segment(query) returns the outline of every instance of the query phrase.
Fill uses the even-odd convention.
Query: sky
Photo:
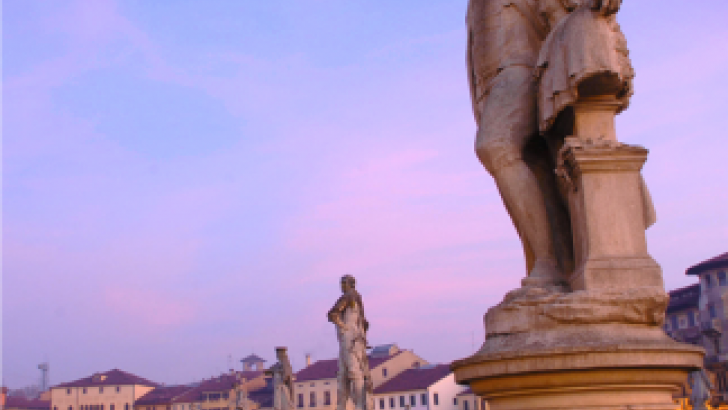
[[[51,385],[118,368],[163,383],[185,383],[220,374],[252,352],[273,363],[275,346],[288,346],[294,368],[303,367],[306,352],[316,361],[337,356],[335,333],[325,314],[340,294],[339,277],[354,274],[370,320],[369,344],[396,343],[437,364],[471,355],[484,339],[482,315],[526,274],[520,244],[492,181],[473,154],[474,125],[465,73],[465,0],[84,1],[5,0],[2,6],[2,382],[12,389],[39,382],[38,363],[49,361]],[[687,267],[728,250],[727,134],[728,52],[727,1],[701,0],[699,8],[683,1],[625,1],[619,16],[637,75],[631,107],[617,118],[619,140],[651,149],[643,171],[657,208],[658,223],[647,231],[649,252],[662,265],[667,290],[695,283],[683,273]]]

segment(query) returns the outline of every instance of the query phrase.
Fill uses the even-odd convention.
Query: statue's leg
[[[340,355],[339,360],[339,369],[337,375],[337,410],[346,410],[347,406],[347,401],[349,398],[349,393],[350,385],[349,381],[347,365],[346,361]]]
[[[528,279],[524,280],[525,285],[544,286],[560,282],[544,198],[535,175],[523,158],[523,151],[530,138],[534,138],[538,134],[536,104],[536,84],[531,68],[523,66],[514,66],[501,71],[494,79],[489,94],[479,105],[480,125],[476,138],[476,152],[479,159],[495,180],[503,201],[522,240],[525,254],[533,257],[533,265],[528,267]]]

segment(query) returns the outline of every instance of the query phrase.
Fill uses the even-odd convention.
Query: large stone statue
[[[268,371],[273,376],[274,398],[273,410],[292,410],[294,407],[295,392],[294,387],[294,375],[287,353],[287,347],[276,347],[276,356],[278,360]]]
[[[626,42],[614,18],[622,0],[486,0],[471,0],[468,9],[468,77],[477,128],[475,147],[478,158],[493,177],[522,242],[526,261],[527,276],[523,285],[545,287],[567,283],[575,268],[572,229],[568,208],[567,187],[554,173],[565,137],[571,135],[575,128],[574,109],[578,99],[593,94],[611,94],[615,97],[617,111],[625,108],[632,93],[631,81],[634,76],[627,54]],[[646,226],[654,222],[654,212],[644,189],[648,213]]]
[[[644,148],[618,142],[614,117],[626,108],[633,93],[633,73],[624,37],[615,18],[622,0],[470,0],[467,13],[467,74],[477,129],[475,149],[478,158],[493,178],[523,245],[527,271],[521,287],[506,294],[502,302],[488,310],[484,318],[486,339],[476,355],[452,363],[457,382],[469,384],[475,393],[489,400],[491,410],[600,408],[614,410],[645,408],[666,410],[674,408],[670,392],[682,384],[688,372],[702,366],[703,349],[672,341],[661,328],[669,298],[665,292],[661,268],[647,251],[645,229],[655,221],[654,209],[640,172],[649,152]]]
[[[350,275],[346,275],[341,278],[341,289],[343,294],[328,312],[328,320],[336,326],[337,339],[339,344],[337,410],[346,410],[347,401],[351,398],[356,410],[373,410],[372,383],[366,350],[367,346],[366,333],[369,326],[364,314],[364,308],[361,296],[355,289],[355,278]]]
[[[705,370],[703,369],[699,369],[690,373],[688,377],[688,383],[691,389],[691,393],[690,398],[693,410],[707,410],[706,401],[710,400],[711,395],[710,392],[714,388]]]

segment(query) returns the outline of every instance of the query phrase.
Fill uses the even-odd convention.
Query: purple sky
[[[53,385],[116,367],[162,383],[188,382],[219,373],[251,352],[273,361],[273,346],[288,345],[296,368],[308,352],[317,360],[336,356],[335,334],[324,315],[339,294],[338,277],[347,272],[357,277],[371,322],[371,344],[395,342],[436,363],[468,356],[483,339],[482,314],[519,283],[524,271],[519,242],[492,182],[473,155],[474,126],[464,70],[465,0],[249,1],[11,1],[3,1],[3,382],[12,388],[38,382],[37,363],[49,360]],[[701,0],[698,8],[685,1],[627,0],[620,15],[637,74],[633,105],[618,119],[618,137],[625,142],[645,145],[652,151],[644,171],[657,207],[659,223],[648,231],[650,252],[662,265],[668,290],[695,282],[683,273],[688,266],[728,250],[727,102],[728,88],[728,1]]]

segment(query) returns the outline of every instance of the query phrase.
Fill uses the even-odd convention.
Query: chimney
[[[308,352],[305,356],[305,366],[307,367],[311,365],[311,354],[309,353]]]

